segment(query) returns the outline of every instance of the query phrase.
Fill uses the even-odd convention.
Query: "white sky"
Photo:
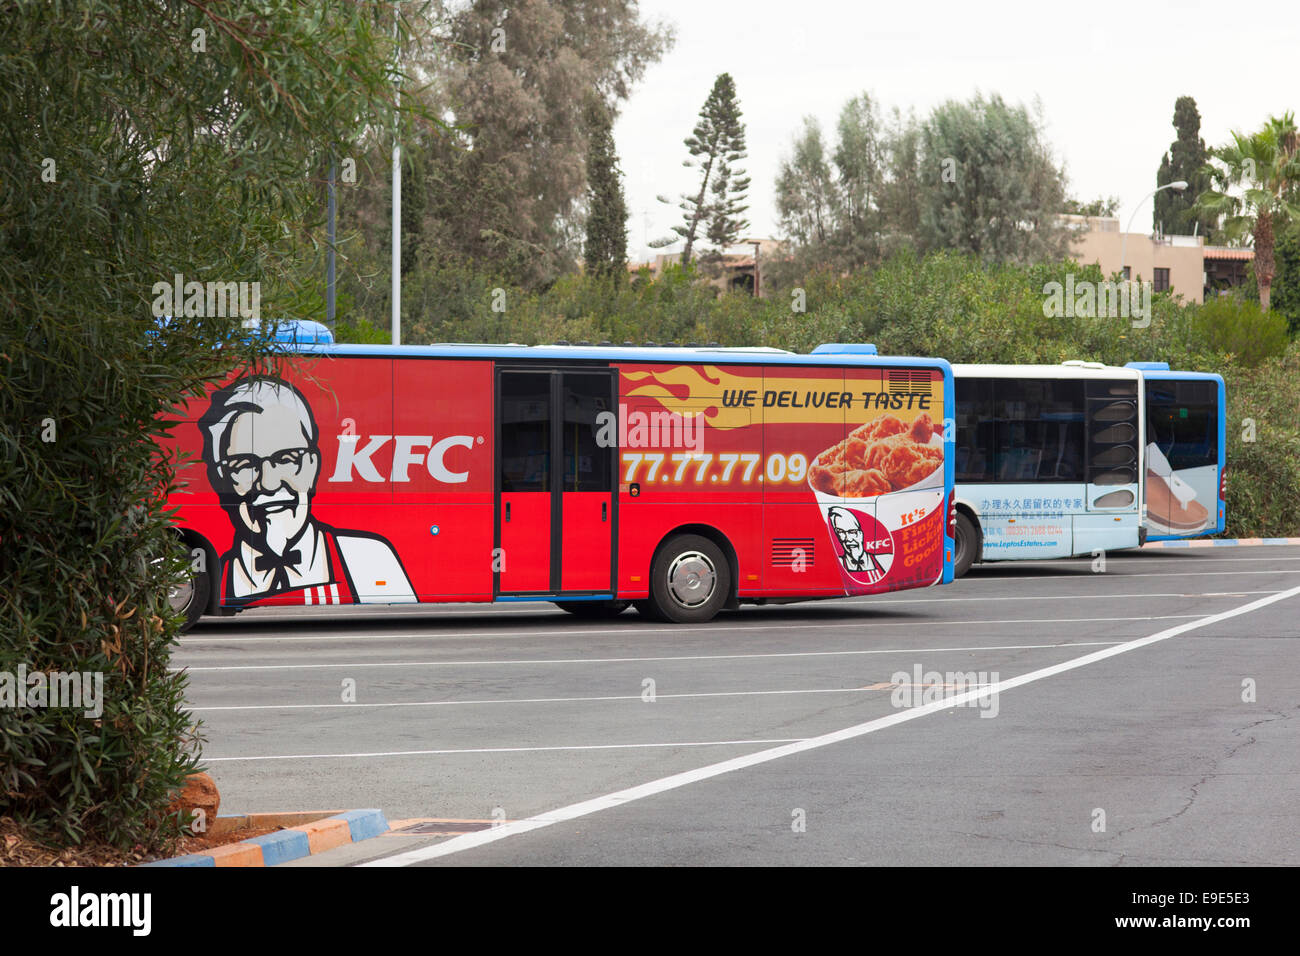
[[[1260,0],[1234,4],[1216,0],[1104,0],[1066,5],[1047,0],[914,0],[907,2],[800,0],[641,0],[642,15],[676,24],[676,47],[643,77],[615,127],[629,209],[629,258],[639,261],[653,256],[645,241],[666,235],[681,216],[675,204],[679,193],[698,190],[695,170],[681,167],[688,155],[683,144],[718,73],[730,72],[735,80],[747,134],[751,235],[777,235],[772,182],[804,115],[815,115],[832,145],[836,117],[847,98],[867,90],[886,114],[894,105],[923,117],[941,101],[997,92],[1011,104],[1041,102],[1047,139],[1066,168],[1069,194],[1083,200],[1118,195],[1122,226],[1137,211],[1132,230],[1145,233],[1151,227],[1151,200],[1136,206],[1153,188],[1161,156],[1174,139],[1173,108],[1178,95],[1192,95],[1202,116],[1201,136],[1209,147],[1227,141],[1229,129],[1254,130],[1270,115],[1300,108],[1296,71],[1300,61],[1300,0]],[[675,200],[671,207],[655,200],[657,193]],[[660,251],[680,251],[681,242]]]

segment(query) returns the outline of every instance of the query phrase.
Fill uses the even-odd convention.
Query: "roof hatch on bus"
[[[810,354],[816,355],[845,354],[875,355],[879,352],[874,344],[866,343],[825,343],[814,348]]]

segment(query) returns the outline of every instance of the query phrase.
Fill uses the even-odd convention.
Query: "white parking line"
[[[258,642],[334,639],[400,639],[420,637],[518,638],[519,631],[426,631],[360,637],[345,635],[324,637],[320,635],[298,636],[261,635],[253,636],[206,635],[200,630],[185,634],[179,641],[182,648],[209,643]],[[1111,594],[1022,595],[978,598],[979,603],[1015,601],[1092,600],[1214,597],[1275,594],[1277,589],[1224,592],[1155,592]],[[893,592],[868,598],[828,598],[808,602],[809,609],[837,606],[852,606],[869,610],[896,605],[962,602],[971,603],[978,599],[968,596],[942,598],[893,598]],[[624,624],[616,628],[586,628],[574,620],[574,626],[556,631],[528,631],[530,636],[613,633],[680,633],[680,628],[643,628],[637,626],[635,617],[629,615]],[[738,616],[725,625],[691,626],[692,631],[732,629],[742,627],[748,630],[787,627],[795,621],[780,625],[751,625],[748,620]],[[283,621],[306,625],[319,619],[309,615],[287,615],[266,618],[255,608],[257,622]],[[452,615],[444,605],[428,604],[425,611],[430,625],[436,627],[440,618]],[[359,615],[322,618],[318,620],[345,621],[353,625],[366,623]],[[490,617],[499,605],[483,604],[476,617]],[[887,622],[875,622],[868,619],[852,625],[821,625],[817,626],[888,626]],[[375,616],[376,620],[392,621],[395,616],[414,618],[417,614]],[[1051,583],[1062,583],[1060,578],[1050,578]],[[1234,572],[1205,572],[1215,575]],[[1040,580],[1026,577],[1025,582]],[[1119,575],[1114,578],[1143,575]],[[1078,580],[1093,580],[1091,576]]]
[[[318,669],[508,665],[641,663],[753,659],[825,657],[1007,650],[1044,649],[1071,646],[1103,646],[1119,643],[1112,641],[1061,643],[925,648],[863,649],[834,651],[778,652],[765,653],[636,657],[489,660],[443,661],[354,662],[309,664],[219,665],[184,668],[194,672],[268,670],[295,670]]]
[[[714,631],[743,631],[788,630],[792,627],[811,624],[819,630],[859,628],[935,626],[935,621],[928,619],[908,621],[885,621],[865,619],[848,623],[824,623],[792,620],[781,624],[754,624],[743,622],[716,625],[692,625],[687,631],[681,627],[609,627],[554,630],[529,629],[523,636],[534,637],[648,634],[696,634]],[[335,640],[365,642],[424,639],[520,637],[521,631],[449,631],[426,630],[399,634],[360,634],[354,633],[321,635],[212,638],[198,643],[268,643],[284,641],[314,641]],[[1023,624],[1093,623],[1174,619],[1200,615],[1140,615],[1132,616],[1065,619],[1061,618],[1035,619],[977,619],[961,621],[943,622],[943,626],[969,626]],[[1136,595],[1144,598],[1159,597],[1219,597],[1277,593],[1273,591],[1222,592],[1198,595]],[[204,670],[202,666],[190,670]],[[183,669],[183,664],[172,669]]]
[[[797,742],[801,738],[778,738],[772,739],[698,741],[658,743],[549,746],[414,750],[408,751],[252,756],[204,758],[204,763],[295,760],[300,759],[357,758],[373,758],[437,755],[546,752],[701,747],[763,745]]]
[[[219,705],[190,707],[190,711],[274,711],[312,709],[347,709],[512,704],[569,703],[584,703],[645,700],[640,694],[626,695],[515,699],[487,699],[360,703],[326,703],[259,705]],[[894,685],[874,684],[859,687],[744,691],[702,692],[669,694],[657,693],[654,700],[765,696],[825,694],[854,694],[888,689]]]
[[[855,738],[997,694],[1079,668],[1245,614],[1300,594],[1299,586],[1229,610],[1184,623],[1142,638],[1130,641],[996,683],[989,687],[967,692],[815,737],[779,746],[673,775],[487,830],[455,837],[441,843],[388,856],[362,865],[367,866],[403,866],[447,856],[555,824],[582,817],[725,774]]]

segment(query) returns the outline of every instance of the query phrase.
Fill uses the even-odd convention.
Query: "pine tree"
[[[748,208],[743,201],[751,180],[733,165],[746,157],[744,131],[733,79],[726,73],[719,75],[702,109],[693,134],[684,141],[693,160],[686,161],[684,165],[698,167],[702,172],[699,189],[694,196],[682,195],[680,207],[684,214],[684,225],[673,226],[673,232],[686,240],[681,263],[688,264],[701,229],[719,254],[729,245],[734,244],[749,223],[739,217]],[[657,241],[652,246],[664,245],[677,240]]]
[[[1171,190],[1162,190],[1154,196],[1153,228],[1172,234],[1197,232],[1208,235],[1214,224],[1211,219],[1196,214],[1193,209],[1198,197],[1211,186],[1210,178],[1203,170],[1210,157],[1203,140],[1199,136],[1201,119],[1194,99],[1188,95],[1176,99],[1173,123],[1178,136],[1163,158],[1157,176],[1157,186],[1180,180],[1189,182],[1189,188],[1181,193]]]
[[[587,190],[588,210],[584,251],[585,265],[588,275],[608,275],[618,279],[626,274],[627,248],[627,210],[613,137],[610,112],[598,99],[588,106],[589,145],[587,156]]]

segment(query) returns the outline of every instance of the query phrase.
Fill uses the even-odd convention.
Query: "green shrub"
[[[1264,360],[1257,368],[1226,367],[1228,463],[1227,496],[1228,536],[1300,536],[1300,343],[1292,343],[1284,355]]]
[[[155,283],[174,280],[261,283],[263,315],[296,318],[312,295],[297,273],[310,221],[322,204],[311,185],[313,158],[354,140],[389,97],[390,30],[350,9],[280,2],[228,6],[219,17],[204,7],[129,0],[87,0],[74,15],[42,2],[9,4],[0,36],[0,435],[0,670],[12,680],[20,672],[101,675],[103,713],[27,702],[0,707],[0,816],[13,816],[36,838],[66,843],[92,836],[122,847],[162,848],[181,833],[181,822],[165,810],[187,774],[199,766],[195,721],[185,709],[186,676],[168,665],[181,620],[168,608],[169,589],[181,580],[190,555],[180,556],[166,503],[175,463],[156,453],[162,414],[264,347],[244,341],[238,317],[187,317],[160,328],[151,315]],[[205,29],[207,51],[196,57],[191,36]]]
[[[1281,356],[1290,338],[1286,317],[1274,311],[1265,312],[1255,303],[1228,297],[1219,297],[1192,308],[1191,330],[1200,344],[1208,351],[1222,355],[1232,355],[1243,365],[1253,368],[1269,357]]]

